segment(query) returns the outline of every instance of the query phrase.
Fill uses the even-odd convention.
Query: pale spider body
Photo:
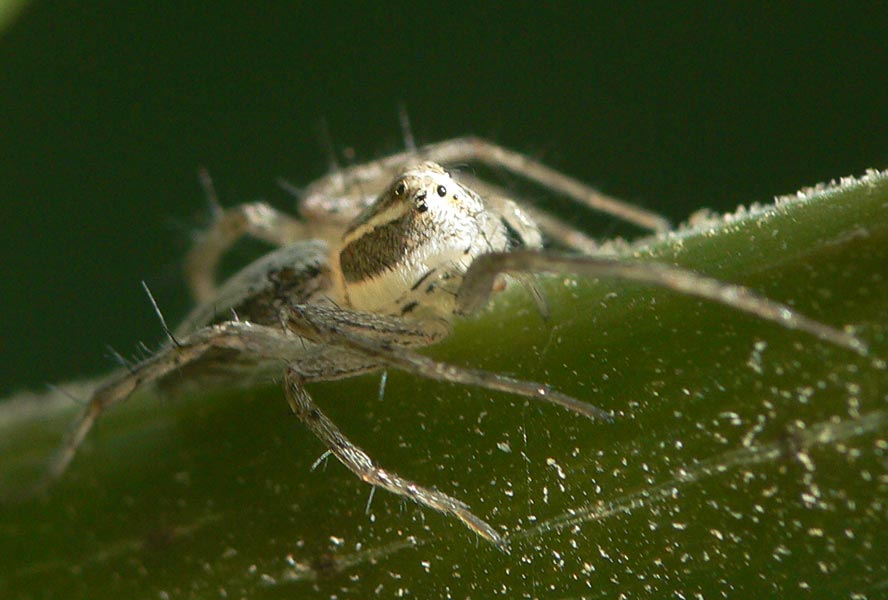
[[[593,209],[602,210],[648,228],[663,229],[666,221],[654,214],[610,198],[527,157],[472,137],[425,147],[333,173],[308,188],[300,205],[301,222],[260,202],[217,211],[217,218],[186,258],[186,278],[199,304],[153,356],[113,374],[97,388],[50,468],[46,483],[62,475],[100,414],[138,389],[155,383],[166,389],[183,385],[243,385],[283,378],[285,395],[293,411],[339,461],[366,482],[455,517],[480,536],[503,548],[508,539],[468,509],[468,505],[439,491],[418,485],[382,468],[349,439],[316,407],[304,384],[339,379],[385,368],[399,369],[421,377],[503,391],[554,404],[590,418],[611,419],[608,413],[541,384],[435,361],[414,351],[446,337],[456,315],[473,313],[485,306],[491,292],[501,288],[507,273],[525,285],[545,314],[545,303],[531,274],[549,272],[630,279],[721,303],[864,354],[867,347],[853,335],[805,317],[746,288],[713,280],[675,267],[580,253],[565,254],[542,250],[542,233],[562,247],[588,252],[596,246],[587,236],[541,210],[517,205],[496,185],[476,178],[453,178],[439,163],[477,161],[509,169]],[[214,272],[221,256],[243,235],[259,238],[279,246],[216,287]]]
[[[199,304],[175,331],[174,337],[184,337],[208,325],[231,319],[272,327],[280,323],[280,310],[291,304],[347,309],[401,318],[411,323],[412,334],[398,341],[403,346],[429,345],[448,334],[464,272],[479,255],[522,248],[540,248],[543,242],[535,223],[512,201],[501,200],[496,211],[478,194],[457,182],[439,164],[423,161],[403,172],[341,232],[339,243],[320,240],[297,241],[265,255],[224,282],[207,301]],[[223,361],[224,349],[211,352],[161,381],[166,388],[197,387],[211,382],[250,384],[280,373],[282,361],[308,378],[354,375],[384,366],[370,357],[303,339],[298,343],[284,343],[269,360],[249,355]]]

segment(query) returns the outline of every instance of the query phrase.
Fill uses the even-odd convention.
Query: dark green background
[[[179,276],[179,260],[206,208],[195,174],[201,164],[212,172],[226,204],[263,197],[285,208],[292,203],[273,183],[281,175],[303,185],[324,172],[328,163],[319,126],[325,121],[336,149],[352,148],[360,160],[400,148],[397,105],[406,104],[418,140],[428,142],[472,132],[543,159],[612,193],[680,219],[701,206],[725,209],[888,162],[886,8],[855,5],[679,9],[674,3],[611,6],[607,3],[563,3],[550,7],[385,4],[372,11],[351,3],[200,3],[40,2],[29,5],[0,37],[0,253],[3,317],[0,321],[0,392],[96,373],[112,365],[105,344],[130,355],[139,339],[152,345],[162,337],[138,281],[147,280],[172,321],[188,307]],[[604,236],[623,229],[605,219],[596,229]]]
[[[645,597],[668,596],[811,598],[886,595],[886,369],[886,183],[885,176],[705,233],[655,241],[640,252],[751,287],[833,325],[852,324],[874,350],[869,359],[710,304],[613,281],[546,282],[553,318],[540,321],[525,295],[503,295],[484,317],[465,322],[431,356],[542,381],[617,413],[615,424],[597,424],[500,394],[437,384],[392,371],[384,401],[377,400],[377,376],[313,386],[311,392],[342,428],[384,465],[458,496],[514,539],[511,556],[477,542],[461,525],[382,493],[365,515],[368,488],[336,464],[309,472],[322,447],[289,415],[278,388],[187,398],[133,399],[101,421],[64,478],[39,501],[0,506],[0,595],[15,597],[216,597],[325,597],[412,596]],[[321,121],[339,154],[352,147],[359,161],[400,148],[397,105],[406,104],[421,142],[474,132],[531,154],[609,191],[681,219],[701,207],[726,210],[823,180],[886,165],[886,9],[868,7],[740,10],[560,5],[560,11],[392,7],[370,16],[349,4],[258,9],[214,3],[204,8],[52,3],[31,5],[0,37],[0,157],[3,222],[0,393],[109,369],[108,343],[126,355],[163,337],[138,281],[145,278],[173,322],[188,306],[178,270],[191,233],[207,217],[195,170],[209,167],[227,204],[263,197],[284,208],[293,204],[273,183],[279,175],[304,185],[327,169]],[[42,401],[40,413],[16,421],[14,403],[0,413],[0,497],[45,463],[76,406]],[[611,220],[571,212],[569,217],[605,237],[636,232]],[[310,564],[319,580],[285,584],[289,557]],[[591,507],[577,532],[563,520]],[[505,176],[502,183],[544,198]],[[414,535],[422,546],[401,548]]]

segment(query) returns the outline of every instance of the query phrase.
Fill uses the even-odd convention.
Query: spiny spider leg
[[[577,256],[526,250],[503,253],[491,253],[476,258],[467,271],[458,293],[458,310],[464,314],[471,314],[485,305],[493,288],[497,275],[508,272],[547,272],[568,273],[590,277],[608,277],[650,284],[688,295],[707,299],[776,323],[788,329],[803,331],[825,341],[854,351],[864,356],[868,354],[868,346],[855,336],[804,316],[786,305],[769,299],[743,286],[730,284],[683,269],[656,263],[632,262],[617,258],[594,256]]]
[[[287,368],[285,375],[285,391],[287,399],[293,411],[299,418],[327,447],[341,463],[366,483],[412,500],[419,504],[457,518],[471,530],[500,548],[506,550],[506,541],[489,524],[472,513],[466,504],[439,491],[423,487],[396,474],[382,469],[361,449],[344,436],[337,426],[319,409],[305,389],[302,377],[294,369]]]
[[[93,392],[84,410],[65,439],[59,451],[50,464],[45,477],[36,487],[35,492],[44,489],[63,474],[73,459],[88,433],[99,418],[108,408],[124,400],[137,389],[156,381],[173,371],[197,360],[212,348],[227,348],[257,357],[273,358],[285,344],[299,343],[293,337],[275,328],[260,326],[244,322],[226,322],[221,324],[203,328],[178,341],[178,345],[169,344],[150,357],[128,369],[115,372]]]
[[[522,203],[519,210],[527,213],[538,228],[544,233],[547,240],[552,241],[566,248],[573,249],[588,254],[597,252],[600,246],[593,238],[552,214],[534,207],[528,203]],[[502,187],[466,173],[459,173],[459,180],[483,197],[496,210],[505,216],[514,210],[514,201],[510,199],[510,193]]]
[[[156,354],[127,370],[117,372],[94,392],[35,492],[43,489],[61,476],[70,464],[89,431],[107,409],[127,398],[136,389],[150,384],[198,360],[214,347],[236,351],[255,360],[278,358],[284,354],[283,348],[300,343],[299,338],[342,348],[371,358],[373,364],[388,365],[428,378],[455,383],[469,384],[549,401],[590,417],[611,419],[608,413],[536,383],[522,381],[474,369],[465,369],[435,361],[393,344],[425,345],[439,335],[433,323],[421,330],[417,324],[387,316],[313,305],[288,307],[282,311],[282,321],[297,337],[276,328],[237,321],[226,322],[200,329],[188,336],[168,344]],[[393,473],[380,468],[359,448],[349,442],[332,422],[318,410],[303,387],[304,382],[338,379],[356,372],[316,372],[307,377],[291,366],[286,368],[285,377],[287,399],[294,411],[316,436],[351,470],[365,481],[457,518],[478,535],[504,549],[505,541],[489,524],[473,514],[465,504],[441,492],[422,487]]]
[[[458,384],[476,386],[548,402],[589,418],[612,421],[613,415],[595,406],[554,390],[548,385],[516,379],[492,372],[453,365],[437,361],[423,355],[392,344],[384,340],[377,340],[364,336],[355,335],[334,325],[327,315],[329,308],[310,305],[293,305],[280,311],[283,325],[301,337],[326,344],[352,350],[404,371],[429,379]],[[344,310],[360,319],[364,313]],[[376,322],[380,322],[380,315],[366,315]],[[387,318],[395,322],[400,321],[395,318]]]
[[[461,137],[426,146],[418,150],[420,156],[443,164],[475,160],[493,167],[503,168],[552,190],[563,194],[591,209],[609,214],[652,231],[665,231],[670,229],[670,223],[662,216],[634,205],[613,198],[528,156],[511,150],[477,137]]]
[[[504,169],[572,199],[585,207],[611,215],[651,231],[666,231],[671,227],[667,219],[653,212],[608,196],[574,178],[559,172],[530,157],[476,137],[463,137],[444,141],[332,172],[309,185],[304,191],[299,204],[300,214],[312,221],[339,222],[344,226],[384,190],[387,184],[408,166],[420,160],[429,160],[448,165],[475,161],[496,168]],[[562,244],[585,250],[590,246],[581,239],[575,245],[569,239],[578,237],[572,227],[569,235],[560,237],[558,221],[551,217],[553,226],[546,231]],[[355,190],[364,190],[364,194],[356,194]]]

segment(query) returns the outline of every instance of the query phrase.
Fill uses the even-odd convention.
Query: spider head
[[[501,218],[492,212],[481,197],[456,181],[437,163],[423,162],[409,168],[396,178],[374,203],[353,221],[345,233],[338,259],[345,294],[352,308],[399,314],[408,306],[411,313],[447,313],[462,275],[474,259],[480,254],[508,249],[510,244],[507,230]]]

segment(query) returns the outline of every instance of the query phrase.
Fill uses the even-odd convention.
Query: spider
[[[301,221],[259,202],[217,211],[215,222],[197,241],[185,260],[186,279],[198,303],[177,329],[171,331],[154,305],[169,339],[155,354],[110,376],[95,390],[48,469],[47,483],[62,476],[99,416],[138,389],[153,384],[166,391],[184,385],[245,385],[282,376],[285,396],[294,413],[343,465],[366,482],[458,519],[476,534],[504,549],[508,539],[470,510],[469,505],[440,491],[416,483],[380,466],[342,433],[314,402],[305,387],[308,383],[340,379],[393,367],[421,377],[502,391],[557,405],[592,419],[611,420],[610,413],[538,383],[433,360],[415,351],[447,337],[455,317],[482,310],[492,293],[503,288],[507,275],[527,287],[545,315],[545,300],[535,284],[535,273],[568,273],[590,277],[609,277],[637,281],[712,300],[864,354],[867,346],[850,334],[808,318],[750,290],[667,265],[635,262],[596,254],[593,240],[544,211],[519,205],[500,188],[480,178],[450,175],[441,165],[475,161],[513,171],[590,208],[601,210],[648,229],[665,230],[669,224],[657,215],[613,199],[526,156],[476,138],[458,138],[330,173],[305,189],[299,207]],[[245,236],[260,238],[277,247],[217,286],[215,272],[220,259],[235,241]],[[572,252],[543,250],[544,236]]]

